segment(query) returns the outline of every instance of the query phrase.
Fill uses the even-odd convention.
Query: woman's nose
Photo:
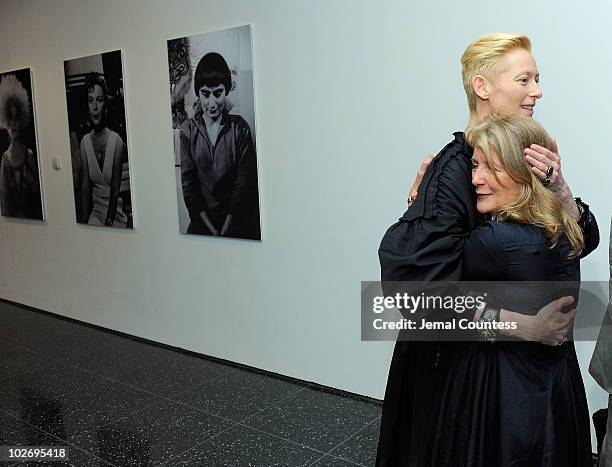
[[[539,85],[537,82],[535,82],[532,88],[531,92],[531,96],[537,99],[541,98],[543,94]]]
[[[472,184],[475,186],[482,184],[482,179],[480,170],[477,168],[472,170]]]

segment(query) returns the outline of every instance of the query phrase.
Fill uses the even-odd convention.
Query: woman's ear
[[[479,98],[483,100],[488,100],[490,96],[489,84],[487,80],[484,76],[480,75],[476,75],[472,80],[472,84],[474,91]]]

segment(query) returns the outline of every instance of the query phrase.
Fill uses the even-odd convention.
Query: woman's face
[[[100,86],[96,84],[93,88],[88,91],[88,102],[89,116],[91,121],[95,127],[101,126],[104,122],[105,118],[105,111],[106,97],[103,90]]]
[[[543,96],[539,86],[539,73],[534,59],[531,53],[521,48],[517,48],[505,53],[501,71],[495,79],[489,82],[490,90],[490,104],[494,112],[504,115],[515,115],[533,117],[534,107],[538,99]]]
[[[220,84],[211,88],[205,85],[198,92],[201,106],[204,113],[209,119],[216,120],[221,116],[226,106],[226,92],[224,84]]]
[[[7,107],[7,121],[8,125],[7,129],[12,142],[20,138],[21,130],[21,117],[20,110],[17,104],[10,102]]]
[[[517,199],[520,193],[520,184],[511,178],[508,174],[501,166],[498,155],[492,152],[495,165],[494,167],[489,167],[486,157],[482,148],[477,146],[474,150],[472,158],[472,182],[475,187],[477,195],[477,211],[480,213],[488,213],[499,209],[508,205]]]

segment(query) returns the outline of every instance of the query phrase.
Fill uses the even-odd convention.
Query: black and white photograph
[[[0,208],[2,216],[43,220],[44,215],[35,123],[35,114],[32,87],[32,78],[31,69],[27,68],[0,74],[0,152],[1,156],[0,171]]]
[[[121,51],[118,50],[64,61],[64,66],[75,205],[77,223],[122,228],[133,228],[133,223],[124,96],[124,89]]]
[[[251,27],[247,25],[214,32],[168,40],[169,77],[179,216],[180,233],[261,240],[256,148]]]

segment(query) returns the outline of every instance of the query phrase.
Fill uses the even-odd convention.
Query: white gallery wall
[[[382,399],[393,343],[360,342],[360,281],[379,278],[377,248],[385,229],[403,213],[408,190],[419,164],[428,152],[438,152],[467,121],[466,103],[461,84],[459,58],[467,44],[479,34],[498,31],[521,32],[532,37],[544,95],[534,115],[558,140],[564,172],[575,194],[582,196],[599,218],[603,244],[583,262],[583,280],[608,280],[607,244],[611,211],[609,135],[612,123],[612,60],[606,55],[612,36],[609,21],[612,9],[604,0],[580,6],[575,2],[535,2],[524,5],[471,0],[460,5],[438,0],[425,2],[340,0],[293,1],[281,0],[182,1],[3,0],[0,6],[0,72],[32,67],[40,154],[47,221],[43,223],[0,219],[0,297],[174,346],[373,397]],[[259,179],[263,242],[179,235],[173,156],[166,39],[252,23]],[[75,222],[63,68],[63,60],[122,48],[135,231],[88,227]],[[584,370],[591,411],[604,407],[605,396]],[[585,371],[594,344],[578,343],[581,366]],[[53,170],[52,158],[60,158],[62,170]]]

